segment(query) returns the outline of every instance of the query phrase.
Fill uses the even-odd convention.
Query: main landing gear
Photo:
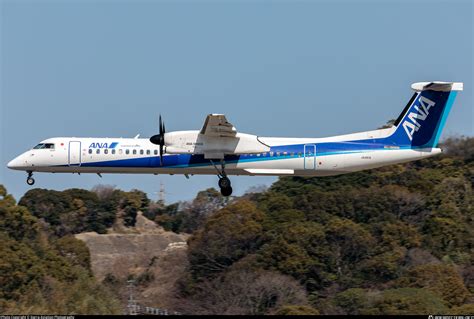
[[[30,186],[34,184],[35,182],[34,178],[31,176],[33,175],[32,171],[28,171],[27,173],[28,173],[27,181],[26,181],[29,186],[30,184]]]
[[[217,167],[212,160],[211,162],[217,170],[219,179],[218,184],[220,188],[221,194],[226,197],[231,195],[232,193],[231,181],[230,180],[227,176],[225,172],[225,164],[224,160],[221,160],[221,165],[222,169],[220,171]]]

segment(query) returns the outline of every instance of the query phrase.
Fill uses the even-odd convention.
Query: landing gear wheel
[[[221,159],[221,170],[219,170],[212,160],[210,161],[217,171],[217,175],[219,178],[218,184],[220,188],[221,194],[226,197],[231,195],[232,193],[231,181],[230,180],[227,176],[225,172],[225,161]]]
[[[230,187],[222,188],[221,189],[221,194],[226,197],[231,195],[232,193],[232,187],[228,186]]]
[[[35,182],[34,178],[30,177],[28,177],[27,180],[27,184],[31,186],[31,184],[32,186]]]
[[[231,183],[230,179],[224,176],[219,179],[218,184],[221,189],[230,188],[231,188]]]

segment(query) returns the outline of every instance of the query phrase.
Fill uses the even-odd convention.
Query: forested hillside
[[[33,216],[25,207],[16,205],[14,199],[6,193],[5,188],[0,184],[0,314],[52,314],[79,313],[116,314],[121,312],[120,305],[103,286],[96,282],[90,270],[90,259],[89,252],[85,244],[71,236],[54,236],[48,223]]]
[[[73,189],[60,192],[33,188],[18,203],[1,186],[0,201],[0,313],[120,313],[123,308],[116,295],[111,295],[109,282],[98,283],[90,271],[89,251],[85,245],[70,235],[86,231],[104,233],[119,223],[133,227],[138,210],[168,230],[189,233],[187,269],[179,279],[173,297],[172,310],[192,314],[424,314],[436,313],[465,314],[474,313],[474,138],[458,138],[445,141],[442,155],[416,162],[334,177],[316,178],[285,177],[280,179],[267,190],[249,192],[243,196],[225,199],[214,188],[200,192],[192,202],[168,204],[150,201],[142,191],[125,192],[108,187],[98,187],[92,191]]]
[[[190,309],[202,313],[298,313],[351,314],[470,313],[474,312],[474,205],[473,187],[474,165],[474,139],[448,139],[444,144],[445,154],[421,161],[374,170],[333,177],[319,178],[286,177],[273,184],[267,192],[249,194],[234,201],[224,208],[205,217],[190,209],[179,210],[176,205],[171,205],[156,214],[155,220],[174,230],[194,231],[189,241],[189,275],[182,280],[182,296],[188,300]],[[206,219],[205,223],[190,230],[187,220],[194,214],[195,220]],[[210,203],[219,203],[219,195],[211,190],[208,195]]]

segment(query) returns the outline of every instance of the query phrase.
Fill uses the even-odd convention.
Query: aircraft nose
[[[20,166],[20,161],[19,157],[17,157],[15,158],[9,162],[8,161],[7,167],[11,169],[18,169],[21,165]]]

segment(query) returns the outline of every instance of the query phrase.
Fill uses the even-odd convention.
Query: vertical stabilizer
[[[458,92],[463,90],[463,83],[453,82],[421,82],[415,83],[411,86],[415,93],[395,123],[396,129],[390,138],[395,144],[402,146],[410,146],[416,148],[433,148],[437,146],[441,133],[448,115]]]

